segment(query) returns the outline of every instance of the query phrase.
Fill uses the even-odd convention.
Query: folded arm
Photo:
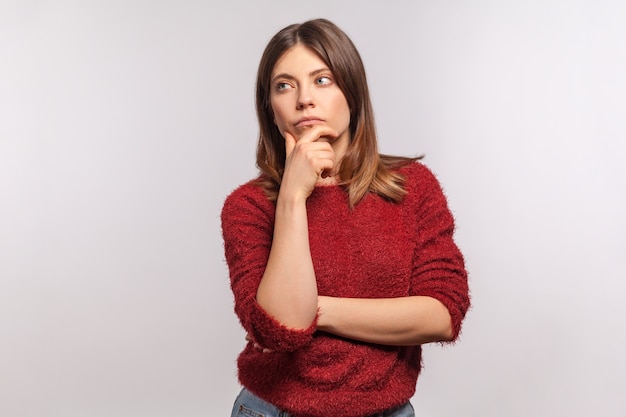
[[[281,319],[283,314],[272,309],[272,302],[265,300],[261,304],[257,299],[257,293],[267,268],[272,248],[272,238],[274,230],[274,214],[276,207],[266,197],[261,189],[255,186],[245,186],[235,192],[226,200],[222,213],[222,226],[225,254],[229,269],[232,289],[235,300],[235,311],[243,327],[248,334],[251,342],[276,351],[293,351],[309,343],[315,329],[314,315],[317,311],[317,297],[316,292],[311,293],[313,317],[305,318],[302,325]]]
[[[389,345],[417,345],[432,342],[451,342],[457,339],[461,328],[461,323],[470,304],[467,276],[462,255],[454,241],[454,220],[448,208],[445,197],[435,177],[425,169],[419,177],[420,181],[412,186],[414,194],[414,218],[416,242],[412,256],[413,260],[410,285],[407,296],[394,298],[350,298],[318,297],[319,308],[318,329],[344,337],[367,342]]]
[[[367,342],[388,345],[408,346],[440,341],[450,341],[453,337],[453,331],[450,314],[445,306],[435,298],[424,296],[416,296],[393,298],[372,299],[354,298],[342,298],[319,296],[319,315],[317,329],[344,337]]]

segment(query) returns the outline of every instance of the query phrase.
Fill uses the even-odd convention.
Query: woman
[[[469,304],[467,279],[462,256],[453,240],[454,223],[438,181],[426,167],[412,158],[391,157],[378,154],[372,109],[363,64],[354,45],[343,31],[327,20],[319,19],[284,28],[269,41],[258,67],[256,105],[260,129],[257,156],[260,177],[236,189],[225,201],[222,213],[222,228],[236,311],[249,341],[238,360],[239,379],[244,387],[234,405],[232,416],[296,416],[300,417],[359,416],[413,416],[411,399],[421,366],[421,344],[432,342],[451,342],[456,339]]]

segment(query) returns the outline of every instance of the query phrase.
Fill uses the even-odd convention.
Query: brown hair
[[[261,172],[261,185],[272,200],[276,200],[283,173],[286,155],[284,138],[274,122],[273,112],[270,103],[271,77],[275,64],[285,52],[297,44],[301,44],[314,52],[322,59],[332,72],[336,82],[346,98],[350,111],[350,143],[343,158],[338,172],[340,184],[347,190],[351,207],[355,206],[368,192],[373,192],[393,202],[399,202],[407,192],[403,189],[404,178],[397,170],[402,166],[420,158],[393,157],[379,154],[373,112],[364,67],[358,51],[348,36],[333,23],[325,19],[315,19],[304,23],[287,26],[276,34],[269,42],[263,54],[258,68],[256,88],[256,108],[260,131],[257,149],[257,165]]]

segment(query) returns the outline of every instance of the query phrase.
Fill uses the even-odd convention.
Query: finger
[[[328,149],[325,148],[316,152],[315,156],[317,167],[324,170],[334,168],[336,160],[335,154],[333,150],[328,143],[323,143],[328,146]]]
[[[325,125],[319,125],[309,129],[299,138],[298,143],[309,143],[314,142],[318,140],[322,137],[326,137],[332,139],[338,138],[338,133],[330,127]]]
[[[310,158],[313,168],[318,176],[325,178],[332,175],[335,164],[335,154],[331,147],[331,145],[325,142],[319,142],[306,145],[309,149],[308,157]],[[318,147],[318,149],[310,149],[311,146],[324,145],[323,147]]]

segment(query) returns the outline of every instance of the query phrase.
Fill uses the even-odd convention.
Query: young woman
[[[236,311],[249,341],[238,360],[239,379],[244,388],[235,402],[232,416],[284,416],[313,417],[346,416],[414,416],[410,400],[421,368],[421,345],[430,342],[454,342],[470,302],[463,258],[453,239],[454,222],[441,189],[433,174],[414,158],[389,157],[378,153],[373,114],[363,65],[356,48],[344,32],[327,20],[319,19],[284,28],[271,39],[262,56],[257,75],[256,106],[260,129],[257,158],[260,176],[235,190],[226,200],[222,212],[222,228]]]

